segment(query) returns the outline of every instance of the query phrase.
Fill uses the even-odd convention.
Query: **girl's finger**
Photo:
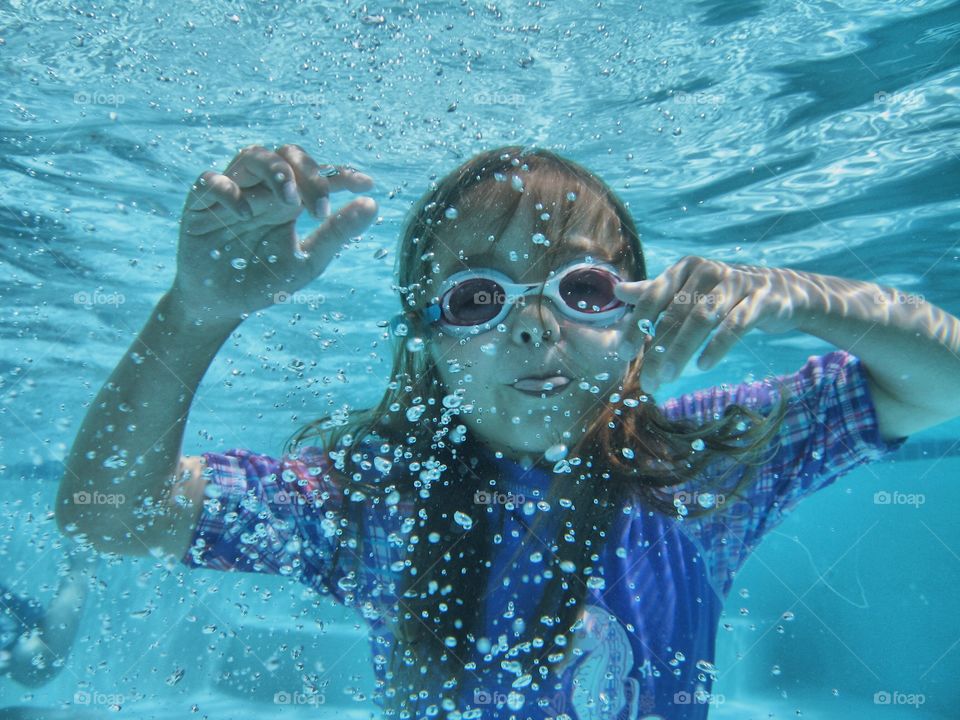
[[[278,201],[293,206],[299,206],[300,199],[293,169],[283,157],[261,146],[250,146],[239,153],[223,173],[229,177],[241,188],[250,188],[261,183],[265,184],[274,194]]]
[[[321,168],[299,145],[285,145],[277,150],[277,154],[285,158],[294,171],[296,180],[303,204],[313,216],[324,220],[329,213],[329,200],[330,186]]]
[[[756,324],[758,317],[750,317],[755,314],[754,308],[758,305],[758,298],[752,294],[744,297],[726,316],[722,321],[717,331],[698,359],[697,364],[701,370],[707,370],[716,365]]]
[[[187,233],[193,235],[201,235],[216,231],[238,233],[242,227],[245,231],[284,224],[296,218],[301,209],[278,202],[272,190],[263,185],[241,191],[241,206],[246,215],[238,216],[227,212],[218,204],[204,211],[189,214],[190,218],[185,227]]]
[[[665,274],[654,280],[634,282],[621,282],[615,286],[614,295],[635,307],[625,316],[627,324],[624,334],[624,343],[633,347],[639,347],[648,333],[654,330],[661,312],[668,306],[673,293],[672,288],[673,278]]]
[[[352,167],[340,165],[332,168],[337,172],[326,177],[331,192],[337,192],[345,190],[352,192],[364,192],[368,191],[374,187],[374,182],[371,177],[358,171]]]
[[[666,340],[660,341],[667,349],[662,353],[655,353],[645,365],[645,375],[666,382],[670,382],[680,375],[683,368],[687,366],[694,353],[728,314],[728,307],[740,299],[732,299],[729,305],[721,295],[717,287],[711,293],[690,292],[685,289],[678,293],[674,306],[667,311],[667,315],[678,312],[677,318],[682,317],[682,321],[672,330],[665,330]]]
[[[299,256],[309,262],[315,275],[320,274],[340,250],[348,244],[351,239],[361,234],[375,219],[377,211],[377,204],[372,198],[361,197],[354,200],[326,219],[322,225],[301,241],[295,250]]]
[[[187,198],[185,209],[189,211],[206,210],[219,202],[237,214],[241,212],[241,190],[234,182],[224,175],[211,171],[202,174],[192,186]]]

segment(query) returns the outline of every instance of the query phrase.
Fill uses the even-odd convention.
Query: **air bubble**
[[[234,258],[231,262],[232,267],[237,270],[244,270],[248,264],[246,260],[242,258]]]
[[[556,462],[565,458],[568,452],[568,447],[564,444],[560,443],[552,446],[547,449],[544,454],[545,459],[552,462]]]

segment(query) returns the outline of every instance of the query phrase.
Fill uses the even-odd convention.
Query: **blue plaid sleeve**
[[[203,454],[207,484],[205,504],[194,531],[193,542],[181,560],[187,567],[287,575],[347,604],[380,605],[390,597],[390,568],[401,544],[399,538],[401,509],[380,498],[371,498],[358,494],[346,496],[331,456],[315,447],[308,447],[296,454],[278,459],[241,449]]]
[[[776,527],[800,500],[829,485],[858,466],[873,462],[898,449],[908,438],[884,441],[879,432],[875,408],[869,390],[865,368],[859,358],[841,349],[821,356],[811,356],[796,373],[776,377],[784,382],[791,395],[786,414],[778,432],[763,454],[771,460],[759,467],[742,500],[716,496],[717,512],[704,517],[685,520],[682,526],[699,545],[708,565],[713,585],[723,598],[730,590],[735,574],[767,532]],[[777,386],[771,379],[729,387],[725,385],[693,392],[667,401],[660,407],[669,419],[692,418],[699,425],[721,417],[726,406],[737,404],[768,414],[778,399]],[[697,502],[696,486],[689,484],[677,488],[686,503]],[[741,467],[731,475],[730,488],[745,468]],[[718,462],[716,470],[730,466]]]

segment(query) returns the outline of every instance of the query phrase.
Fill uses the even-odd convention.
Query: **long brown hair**
[[[413,506],[408,562],[399,577],[386,694],[388,716],[417,717],[417,707],[457,710],[459,684],[466,670],[480,677],[495,670],[491,658],[473,647],[482,631],[483,600],[495,580],[488,577],[492,550],[489,513],[475,512],[469,527],[457,521],[457,513],[476,490],[497,490],[497,474],[471,434],[453,443],[449,437],[460,409],[442,399],[454,390],[444,386],[428,352],[406,341],[412,337],[430,337],[418,314],[435,297],[431,251],[452,207],[463,213],[483,212],[495,241],[520,207],[521,200],[552,208],[539,230],[554,242],[543,249],[545,262],[562,249],[565,229],[575,223],[592,229],[592,237],[606,239],[606,250],[632,267],[634,279],[647,279],[639,232],[627,208],[609,187],[583,167],[549,151],[512,146],[491,150],[473,157],[430,188],[413,207],[399,244],[396,282],[410,335],[394,337],[392,378],[380,403],[346,420],[328,416],[302,427],[287,443],[292,453],[316,436],[324,449],[342,448],[347,496],[359,490],[369,503],[385,490],[361,481],[360,466],[372,459],[359,454],[362,441],[376,435],[392,449],[400,447],[411,468],[429,468],[428,474],[409,472],[396,485]],[[528,551],[550,514],[560,522],[543,561],[552,569],[536,610],[512,639],[512,656],[530,677],[529,689],[544,696],[553,692],[549,666],[562,659],[586,595],[587,583],[615,515],[629,502],[651,511],[694,518],[720,508],[679,505],[668,489],[693,481],[701,495],[717,489],[728,499],[741,498],[786,412],[787,392],[781,387],[779,401],[767,417],[735,403],[707,425],[669,421],[640,385],[641,356],[632,361],[615,394],[597,400],[597,410],[566,457],[564,471],[555,468],[546,502],[551,511],[540,513],[513,558]],[[706,468],[720,458],[733,461],[719,477],[702,477]],[[731,488],[726,481],[737,467],[747,469]]]

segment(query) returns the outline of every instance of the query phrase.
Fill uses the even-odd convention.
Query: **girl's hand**
[[[358,197],[330,217],[328,196],[331,192],[368,190],[374,185],[371,178],[346,167],[319,166],[300,146],[286,145],[273,152],[257,145],[244,148],[222,173],[204,172],[192,187],[188,195],[181,222],[176,278],[171,292],[186,318],[210,324],[238,322],[242,316],[267,307],[300,289],[323,272],[336,253],[370,225],[378,209],[371,197]],[[294,223],[304,208],[323,223],[306,238],[297,239]]]
[[[713,330],[717,331],[698,359],[697,364],[702,371],[713,367],[743,335],[755,328],[770,333],[782,333],[797,328],[795,317],[806,301],[797,274],[784,269],[728,264],[695,256],[686,256],[654,280],[618,283],[614,295],[636,307],[622,320],[628,324],[624,342],[636,355],[640,346],[645,345],[641,386],[653,390],[663,381],[670,382],[679,376],[695,351]],[[650,321],[646,333],[637,324],[644,320]],[[651,350],[651,346],[664,347],[662,352]]]

